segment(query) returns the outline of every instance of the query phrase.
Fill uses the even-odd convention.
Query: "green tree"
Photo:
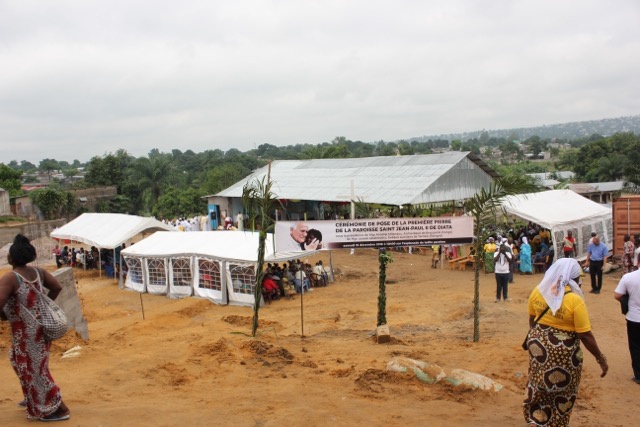
[[[63,213],[67,213],[73,206],[73,196],[70,194],[54,186],[50,186],[43,189],[34,190],[29,193],[29,196],[33,203],[38,206],[38,207],[47,220],[60,218]]]
[[[172,171],[173,165],[169,157],[161,154],[156,154],[152,151],[149,157],[142,157],[137,159],[132,165],[132,178],[141,193],[141,197],[143,201],[143,207],[146,212],[152,212],[155,205],[162,193],[166,180]]]
[[[208,171],[202,187],[204,192],[207,194],[215,194],[227,188],[249,175],[252,171],[239,163],[231,162],[229,163],[224,163]]]
[[[91,186],[111,186],[115,185],[119,194],[123,194],[123,189],[127,182],[128,172],[130,166],[134,160],[125,150],[120,149],[114,154],[110,153],[101,157],[95,156],[89,161],[86,167],[87,171],[85,179]]]
[[[262,296],[262,283],[264,275],[264,262],[266,241],[267,233],[272,232],[274,227],[274,220],[270,215],[276,208],[279,204],[277,197],[272,191],[272,183],[268,176],[259,181],[248,182],[243,188],[242,199],[243,208],[248,215],[249,222],[253,232],[258,227],[259,234],[258,257],[256,273],[256,278],[254,290],[254,313],[252,323],[252,336],[255,338],[259,324],[259,309]]]
[[[47,172],[49,179],[51,179],[51,172],[55,170],[59,170],[60,168],[59,162],[54,159],[49,159],[47,158],[40,161],[38,169],[43,172]]]
[[[494,229],[497,221],[497,213],[501,208],[501,203],[506,196],[534,191],[535,187],[529,180],[525,179],[523,175],[517,174],[510,174],[497,179],[486,189],[481,190],[465,203],[466,212],[470,214],[474,220],[474,234],[475,240],[474,245],[475,253],[474,298],[473,304],[474,308],[474,342],[478,342],[480,338],[479,323],[480,304],[479,299],[480,275],[481,264],[483,257],[483,243],[486,237],[483,232],[488,229]]]
[[[184,216],[191,216],[206,211],[206,200],[203,199],[201,194],[196,190],[191,188],[184,190],[179,190],[170,186],[159,198],[153,212],[156,217],[161,218],[174,218]]]
[[[461,151],[462,146],[462,142],[459,140],[452,140],[450,144],[450,150],[453,151]]]
[[[387,265],[393,261],[392,255],[383,248],[378,250],[379,272],[379,290],[378,303],[377,326],[385,325],[387,324],[386,313],[386,273]]]
[[[0,163],[0,188],[2,188],[9,192],[9,195],[12,197],[18,196],[22,194],[20,177],[22,176],[22,172],[6,165]]]

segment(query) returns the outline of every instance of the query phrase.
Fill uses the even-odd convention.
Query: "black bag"
[[[548,311],[550,307],[548,305],[545,310],[534,320],[534,322],[533,326],[535,326],[544,315]],[[530,331],[531,329],[528,331],[522,346],[523,350],[527,351],[528,349],[528,343]]]
[[[629,305],[628,307],[629,301],[629,296],[628,294],[624,294],[620,299],[619,301],[621,306],[621,311],[623,315],[626,315],[627,314],[629,310]]]

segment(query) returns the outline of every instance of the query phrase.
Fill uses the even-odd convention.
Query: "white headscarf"
[[[573,279],[580,276],[582,272],[580,265],[574,258],[560,258],[546,271],[545,275],[537,288],[547,303],[552,313],[555,315],[556,311],[561,307],[563,298],[565,293],[565,286],[569,285],[572,291],[584,299],[584,295],[578,284]]]
[[[524,244],[528,244],[528,240],[527,237],[523,236],[522,239],[522,243]]]

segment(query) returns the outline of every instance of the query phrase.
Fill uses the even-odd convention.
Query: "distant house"
[[[624,181],[617,181],[613,182],[589,183],[578,183],[569,185],[569,189],[593,201],[604,204],[611,203],[613,199],[621,194],[624,186]]]
[[[558,171],[554,172],[534,173],[526,174],[534,179],[538,185],[542,186],[549,189],[554,189],[556,185],[560,184],[560,182],[572,179],[575,175],[575,173],[570,171]]]

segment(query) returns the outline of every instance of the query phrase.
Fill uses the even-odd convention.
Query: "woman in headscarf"
[[[622,260],[623,268],[623,275],[632,271],[634,265],[633,261],[634,253],[636,248],[634,242],[631,241],[631,237],[628,233],[624,235],[623,254]]]
[[[488,242],[483,246],[484,256],[484,269],[486,274],[494,272],[494,255],[497,248],[493,237],[489,237]]]
[[[43,327],[33,320],[31,312],[36,311],[37,293],[42,286],[48,292],[48,296],[54,301],[62,289],[57,280],[46,270],[26,265],[36,260],[36,250],[27,237],[18,234],[9,250],[8,260],[14,269],[0,278],[0,317],[10,322],[12,334],[12,347],[9,353],[11,363],[19,379],[25,400],[18,405],[26,408],[27,418],[43,421],[62,421],[70,418],[70,412],[62,399],[59,387],[55,383],[48,366],[51,343],[44,337]]]
[[[532,254],[530,244],[529,246],[527,237],[522,237],[522,243],[520,247],[520,269],[521,273],[528,274],[532,274]]]
[[[534,289],[529,298],[528,307],[530,330],[528,338],[529,363],[528,380],[524,405],[524,417],[529,426],[568,426],[571,413],[575,403],[580,382],[583,359],[580,343],[595,357],[602,370],[601,377],[606,376],[608,369],[607,360],[600,350],[592,332],[588,313],[580,286],[581,269],[577,261],[571,258],[562,258],[551,266],[538,286]],[[539,319],[535,325],[535,319]]]

